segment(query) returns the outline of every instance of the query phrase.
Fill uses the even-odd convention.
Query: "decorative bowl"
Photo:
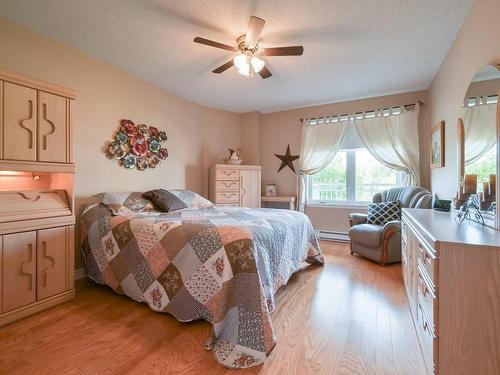
[[[227,165],[228,164],[237,165],[241,165],[243,161],[242,159],[224,159]]]

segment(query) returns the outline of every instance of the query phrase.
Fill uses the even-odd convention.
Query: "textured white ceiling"
[[[424,89],[428,87],[471,7],[474,0],[204,0],[0,0],[0,15],[80,50],[86,54],[110,63],[176,94],[206,106],[238,112],[255,111],[267,112],[310,105]],[[265,81],[258,77],[247,80],[232,68],[219,76],[210,71],[231,58],[230,52],[196,44],[191,41],[196,35],[233,45],[237,37],[245,32],[251,14],[266,19],[262,47],[303,44],[305,51],[302,57],[269,57],[266,64],[274,75]]]

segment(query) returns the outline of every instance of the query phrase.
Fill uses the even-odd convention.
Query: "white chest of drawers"
[[[478,224],[465,222],[460,224],[455,221],[452,214],[430,210],[404,209],[402,223],[402,272],[414,323],[424,358],[429,374],[438,374],[491,375],[500,374],[500,232]]]
[[[217,164],[210,169],[210,200],[214,203],[220,206],[235,206],[257,208],[261,206],[261,166],[247,165],[239,165]]]

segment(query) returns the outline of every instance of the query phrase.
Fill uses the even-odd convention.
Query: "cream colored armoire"
[[[261,207],[261,166],[251,165],[239,165],[217,164],[210,168],[210,200],[218,206],[237,206],[242,207],[257,208]]]
[[[74,298],[74,199],[73,194],[74,168],[72,152],[72,132],[75,95],[73,91],[59,86],[14,73],[0,70],[0,326],[4,325]]]

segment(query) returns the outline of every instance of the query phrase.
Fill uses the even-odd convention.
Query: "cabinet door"
[[[3,88],[3,159],[34,161],[36,157],[36,132],[37,94],[36,90],[4,81]]]
[[[36,301],[36,291],[35,287],[36,279],[36,231],[4,235],[3,238],[3,260],[2,264],[3,272],[2,289],[3,295],[2,308],[2,312],[9,311],[27,305]]]
[[[67,126],[68,122],[67,111],[67,99],[60,96],[39,91],[38,96],[38,135],[37,160],[47,162],[58,162],[63,163],[67,162],[67,147],[68,131]]]
[[[257,208],[261,207],[261,172],[254,170],[241,170],[240,173],[241,199],[241,206],[244,207]]]
[[[60,293],[66,291],[67,271],[67,229],[64,227],[41,230],[38,231],[37,248],[37,262],[38,266],[37,273],[37,300],[41,300]]]

